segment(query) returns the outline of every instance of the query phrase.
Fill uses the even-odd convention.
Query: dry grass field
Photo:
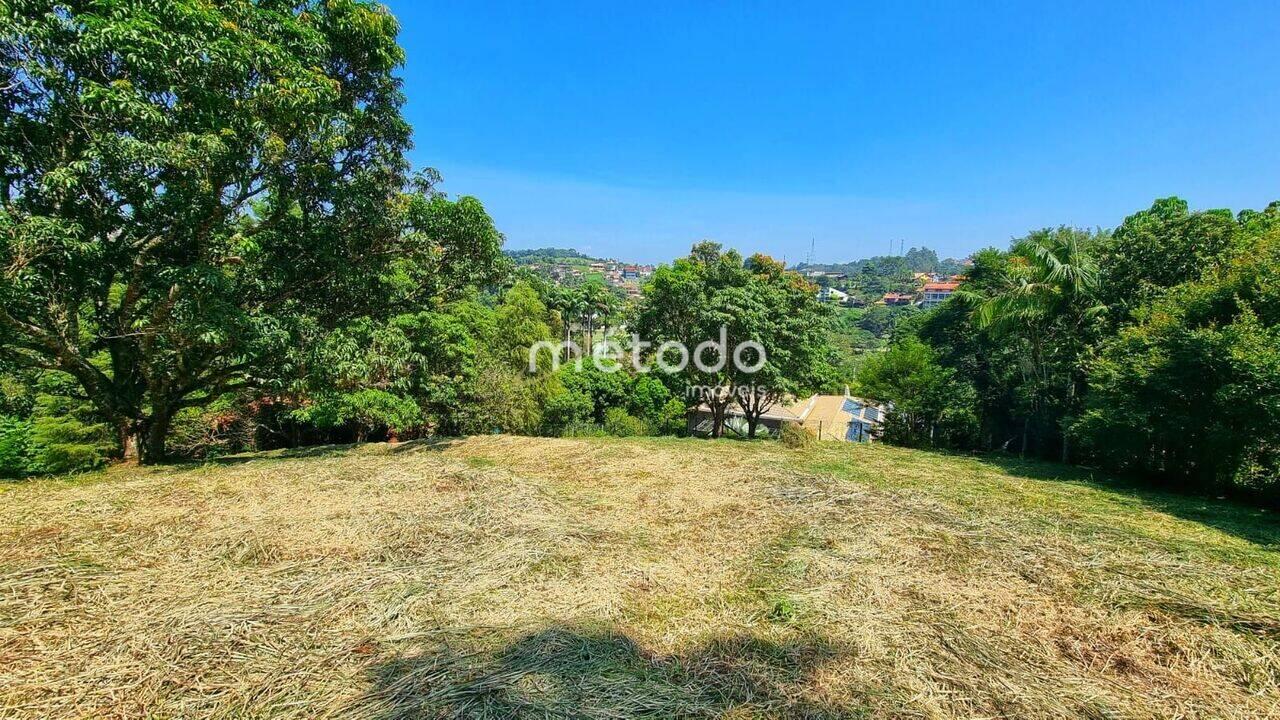
[[[1099,482],[1055,465],[1003,463],[833,442],[796,452],[775,444],[661,439],[541,439],[497,436],[431,444],[371,445],[158,469],[120,468],[87,477],[0,485],[0,717],[167,718],[637,717],[1096,718],[1280,718],[1280,526],[1266,513],[1219,501],[1181,498]]]

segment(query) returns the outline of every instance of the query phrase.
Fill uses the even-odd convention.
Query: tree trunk
[[[136,462],[139,458],[139,440],[138,435],[133,428],[133,424],[129,421],[120,421],[116,423],[117,429],[117,436],[122,460],[126,462]]]
[[[1028,447],[1029,435],[1029,429],[1030,417],[1024,419],[1022,434],[1022,440],[1020,457],[1025,459]]]
[[[759,421],[759,416],[755,417],[748,415],[747,419],[748,425],[748,439],[755,439],[757,435],[757,429]]]
[[[166,408],[154,408],[151,416],[144,425],[138,436],[138,444],[140,451],[140,463],[146,465],[157,464],[164,461],[166,457],[166,447],[167,435],[170,428],[172,413]]]

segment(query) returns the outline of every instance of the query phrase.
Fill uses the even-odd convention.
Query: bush
[[[104,464],[115,448],[110,429],[105,423],[97,422],[83,404],[62,396],[41,395],[37,402],[37,410],[32,425],[32,441],[33,461],[30,468],[32,472],[53,473],[65,473],[93,469]]]
[[[568,389],[562,389],[548,398],[543,408],[543,419],[544,429],[551,435],[566,435],[569,429],[589,422],[593,411],[593,402],[590,396],[582,392]]]
[[[813,435],[798,424],[793,422],[787,422],[782,424],[779,436],[781,441],[786,447],[794,449],[804,449],[812,446],[816,439]]]
[[[563,366],[558,374],[561,382],[568,391],[586,396],[591,402],[591,415],[594,422],[603,424],[606,411],[610,408],[626,406],[631,390],[631,379],[629,375],[619,370],[609,371],[595,367],[595,363],[586,363],[579,369],[572,365]]]
[[[254,449],[255,422],[251,408],[231,397],[220,399],[205,408],[183,408],[173,419],[167,444],[169,452],[176,457],[199,459]]]
[[[913,337],[905,337],[894,343],[884,352],[871,355],[864,362],[857,377],[860,395],[892,403],[894,407],[888,414],[883,425],[884,438],[887,442],[912,447],[964,448],[976,445],[979,428],[976,388],[953,369],[942,365],[932,347]]]
[[[467,402],[460,407],[457,413],[458,430],[464,435],[483,434],[502,432],[518,434],[531,434],[536,432],[542,421],[537,395],[538,387],[535,380],[528,379],[519,372],[493,362],[483,362],[476,372]]]
[[[357,442],[363,442],[371,433],[381,430],[395,430],[416,427],[422,420],[420,408],[413,398],[376,388],[364,388],[349,392],[341,392],[322,395],[311,404],[295,410],[293,415],[298,421],[312,423],[320,427],[338,427],[347,426],[354,429]]]
[[[33,428],[31,422],[27,419],[8,416],[0,416],[0,477],[9,478],[22,478],[32,473],[33,460],[32,439]]]
[[[648,418],[651,429],[655,434],[666,435],[683,435],[687,433],[687,411],[684,403],[677,399],[671,399],[653,416]]]
[[[607,434],[618,437],[626,437],[648,435],[650,430],[644,421],[631,415],[621,408],[609,408],[605,414],[604,430]]]
[[[557,434],[561,437],[607,437],[608,433],[604,430],[602,426],[586,421],[581,421],[572,423],[562,428]]]

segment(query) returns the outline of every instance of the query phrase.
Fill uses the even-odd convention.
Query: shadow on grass
[[[442,451],[460,442],[461,438],[424,438],[395,443],[357,443],[317,445],[237,454],[212,458],[208,462],[215,464],[239,464],[262,460],[321,458],[336,458],[360,449],[367,449],[375,445],[382,445],[386,452],[394,454],[427,451]],[[173,464],[183,466],[197,466],[204,463],[187,461]]]
[[[326,458],[342,456],[363,445],[358,443],[334,444],[308,446],[230,455],[213,458],[208,462],[216,464],[238,464],[262,460],[317,458]]]
[[[763,712],[771,716],[820,719],[863,717],[866,707],[836,707],[815,697],[814,676],[824,662],[838,654],[824,641],[781,644],[744,635],[715,641],[686,654],[659,657],[646,652],[623,633],[555,626],[516,640],[494,653],[465,654],[443,649],[392,659],[372,669],[373,688],[360,700],[360,710],[383,720],[425,717],[501,718],[513,717],[614,718],[720,717],[743,711]]]
[[[394,454],[405,453],[430,452],[439,452],[450,448],[464,441],[465,438],[453,437],[435,437],[410,440],[394,444],[389,446],[389,451]]]
[[[1108,490],[1139,502],[1146,508],[1209,526],[1267,549],[1280,549],[1280,513],[1241,501],[1211,497],[1203,494],[1181,493],[1156,488],[1140,481],[1114,478],[1100,472],[1075,466],[994,454],[976,457],[978,461],[998,468],[1007,473],[1039,480],[1082,483]]]

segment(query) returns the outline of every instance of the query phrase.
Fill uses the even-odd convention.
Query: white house
[[[831,287],[824,287],[819,290],[817,297],[820,302],[833,302],[842,304],[847,302],[849,295],[841,290]]]

